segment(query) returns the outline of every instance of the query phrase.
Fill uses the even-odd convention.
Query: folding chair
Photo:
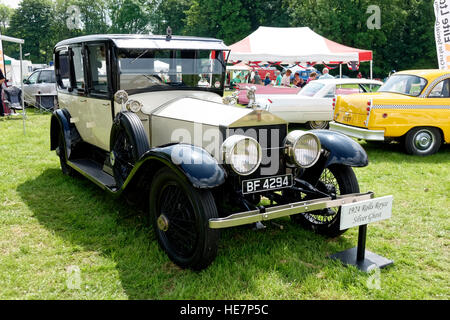
[[[4,108],[4,111],[5,115],[9,116],[14,115],[18,115],[15,110],[22,110],[22,93],[21,89],[13,86],[11,87],[4,87],[2,91],[2,100]]]

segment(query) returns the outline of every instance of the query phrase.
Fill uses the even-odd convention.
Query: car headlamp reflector
[[[226,164],[230,165],[234,172],[240,175],[249,175],[257,170],[262,160],[262,152],[260,144],[255,139],[241,135],[232,135],[224,141],[222,145],[223,155],[223,159]]]
[[[288,157],[289,162],[303,168],[308,168],[313,166],[318,160],[320,156],[321,148],[320,140],[315,134],[298,130],[294,130],[288,134],[285,140],[285,150]]]

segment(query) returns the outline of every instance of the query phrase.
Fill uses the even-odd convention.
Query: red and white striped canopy
[[[229,58],[230,61],[274,61],[286,63],[328,63],[332,64],[345,63],[354,61],[361,62],[372,60],[372,51],[353,48],[345,46],[327,39],[316,33],[307,27],[289,28],[259,27],[257,30],[242,40],[230,46],[231,51]]]

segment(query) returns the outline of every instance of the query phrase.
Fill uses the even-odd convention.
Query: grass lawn
[[[287,218],[275,221],[284,228],[268,222],[264,231],[255,231],[242,227],[223,231],[218,257],[209,268],[199,273],[180,269],[172,263],[158,246],[153,233],[144,223],[143,217],[124,203],[123,199],[114,199],[86,179],[62,176],[56,154],[49,151],[49,133],[50,115],[28,110],[26,136],[23,135],[21,118],[0,121],[0,299],[450,299],[449,225],[450,187],[450,145],[444,145],[438,154],[424,158],[406,155],[394,145],[382,146],[364,144],[370,159],[369,167],[355,169],[362,191],[373,190],[377,196],[395,195],[392,219],[370,225],[368,229],[367,249],[394,260],[395,264],[377,275],[363,273],[352,267],[344,267],[338,262],[328,259],[327,255],[355,246],[357,241],[357,229],[352,229],[337,239],[328,239],[300,229]]]

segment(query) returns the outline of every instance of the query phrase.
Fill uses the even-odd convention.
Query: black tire
[[[327,121],[311,121],[307,122],[307,127],[310,129],[327,129],[329,126],[329,122]]]
[[[56,149],[56,153],[58,156],[60,161],[60,165],[62,172],[64,175],[73,176],[75,175],[75,170],[67,164],[67,160],[66,153],[64,135],[63,130],[60,126],[59,128],[58,139],[58,145]]]
[[[112,126],[110,140],[110,160],[116,182],[118,187],[122,186],[137,161],[145,152],[149,150],[149,145],[143,124],[138,116],[131,112],[125,112],[118,114]]]
[[[344,233],[347,230],[340,230],[340,217],[341,211],[340,206],[336,208],[330,208],[291,216],[292,221],[300,225],[307,230],[311,230],[319,234],[329,237],[336,237]],[[325,169],[315,187],[321,191],[331,195],[332,194],[341,195],[353,193],[359,193],[359,187],[357,179],[351,167],[343,165],[333,165],[326,169]],[[302,179],[308,181],[309,178],[307,172]],[[313,199],[306,196],[303,200]]]
[[[419,127],[411,129],[406,135],[404,143],[405,149],[408,154],[424,156],[430,155],[436,153],[439,149],[442,143],[442,139],[440,131],[436,128],[430,127]]]
[[[172,170],[168,168],[163,168],[156,173],[150,189],[149,206],[149,215],[159,244],[174,263],[183,268],[189,268],[195,270],[200,270],[209,266],[217,255],[219,236],[219,230],[209,228],[209,219],[219,217],[212,193],[207,190],[199,190],[194,188],[185,180]]]

